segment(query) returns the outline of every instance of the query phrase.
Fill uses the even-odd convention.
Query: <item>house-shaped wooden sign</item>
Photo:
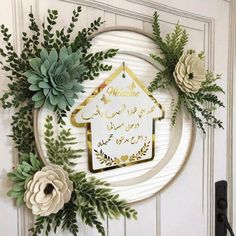
[[[155,153],[155,141],[156,137],[155,130],[155,122],[164,118],[164,112],[161,105],[157,101],[129,68],[124,63],[89,96],[89,97],[72,112],[71,119],[71,124],[79,128],[83,126],[87,126],[87,143],[89,163],[89,170],[94,173],[97,172],[153,160]]]

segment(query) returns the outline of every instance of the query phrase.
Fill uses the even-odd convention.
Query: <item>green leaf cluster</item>
[[[173,85],[175,82],[173,77],[173,73],[175,69],[176,64],[178,63],[179,59],[183,53],[185,45],[188,41],[188,35],[186,31],[178,22],[173,32],[166,35],[165,39],[162,38],[161,33],[159,20],[159,16],[156,11],[153,16],[153,25],[152,23],[153,33],[154,37],[153,38],[155,42],[158,46],[160,50],[161,56],[155,54],[151,54],[151,57],[163,66],[164,69],[157,73],[155,79],[151,83],[148,89],[152,92],[159,88],[165,88],[169,85]]]
[[[34,227],[28,230],[33,234],[30,235],[34,236],[41,235],[48,236],[51,230],[52,218],[52,216],[42,217],[44,216],[38,216],[36,219],[35,224],[34,222]]]
[[[185,93],[180,90],[177,85],[174,79],[173,74],[175,67],[178,62],[184,51],[184,48],[188,41],[188,35],[183,27],[177,23],[173,32],[166,35],[164,40],[161,35],[159,17],[156,11],[153,17],[153,22],[152,26],[153,30],[154,40],[160,50],[161,55],[152,54],[151,57],[163,66],[163,69],[157,73],[154,79],[150,84],[149,89],[152,92],[160,88],[166,88],[169,86],[174,86],[178,92],[178,98],[177,102],[173,106],[171,121],[173,126],[175,125],[177,117],[182,105],[184,105],[192,116],[196,123],[197,127],[201,129],[205,134],[205,125],[210,125],[208,126],[223,128],[222,120],[221,121],[215,117],[214,112],[218,107],[224,107],[224,104],[220,100],[216,94],[224,92],[222,88],[215,83],[220,77],[219,75],[215,76],[211,71],[207,73],[205,82],[202,83],[201,88],[197,93]],[[200,57],[203,57],[203,54],[200,54]]]
[[[31,86],[35,81],[29,82],[25,72],[32,70],[32,62],[33,58],[40,58],[42,50],[49,54],[54,47],[58,55],[63,47],[67,48],[71,47],[72,54],[77,52],[80,48],[81,51],[79,55],[83,64],[86,69],[81,71],[79,82],[76,89],[66,89],[65,95],[55,99],[56,92],[55,90],[53,96],[51,92],[49,96],[46,92],[48,88],[44,88],[48,83],[41,83],[40,88],[49,98],[50,104],[56,104],[60,108],[65,108],[65,105],[71,105],[73,102],[75,92],[81,92],[82,87],[81,84],[84,79],[94,79],[102,71],[110,70],[111,66],[103,63],[103,60],[113,57],[118,50],[112,49],[105,52],[88,53],[89,48],[92,46],[90,37],[103,23],[100,18],[93,21],[88,28],[85,28],[78,32],[74,40],[71,36],[75,30],[79,15],[81,11],[81,7],[77,7],[72,13],[71,21],[68,26],[60,29],[56,28],[58,16],[58,11],[54,10],[48,10],[48,14],[44,23],[41,26],[37,23],[32,11],[29,15],[29,32],[22,32],[22,51],[18,55],[11,42],[12,38],[8,28],[4,25],[0,25],[0,32],[5,44],[3,48],[0,48],[0,54],[1,58],[0,63],[3,71],[6,71],[6,76],[9,80],[8,89],[0,98],[0,103],[5,110],[12,107],[16,109],[12,124],[13,130],[12,136],[15,143],[20,152],[26,152],[33,151],[34,142],[33,137],[33,131],[32,122],[27,121],[33,109],[32,102],[32,97],[40,90],[35,91],[36,86]],[[57,109],[54,110],[58,118],[58,123],[64,124],[63,118],[68,110],[68,106],[65,110]],[[33,98],[39,104],[43,102],[42,93]],[[25,121],[23,115],[28,110]],[[59,82],[64,79],[56,77]],[[40,74],[46,71],[44,67]]]
[[[215,93],[224,93],[223,89],[218,85],[214,81],[221,79],[220,75],[214,76],[214,74],[210,72],[208,72],[206,78],[206,80],[202,85],[201,89],[196,93],[195,94],[191,93],[184,93],[180,95],[180,99],[194,119],[198,128],[200,128],[205,134],[205,125],[210,125],[208,126],[223,128],[223,124],[221,120],[217,119],[214,114],[214,112],[217,108],[221,107],[225,107],[223,103],[218,97]]]
[[[135,210],[128,207],[127,202],[119,199],[119,195],[117,194],[114,195],[109,187],[109,185],[107,182],[97,179],[93,177],[87,178],[85,173],[81,172],[78,173],[74,173],[70,176],[73,181],[74,185],[74,190],[77,196],[77,204],[79,207],[79,213],[86,224],[93,226],[95,225],[99,232],[103,235],[105,235],[102,228],[98,218],[98,214],[103,220],[107,216],[110,218],[117,218],[122,215],[128,218],[132,218],[136,219],[137,213]]]
[[[12,123],[11,121],[12,131],[12,135],[9,136],[12,137],[12,138],[15,144],[15,146],[20,154],[27,153],[31,153],[29,152],[35,153],[35,143],[33,125],[33,103],[29,101],[29,103],[24,106],[21,106],[12,117]]]
[[[75,201],[76,195],[75,197],[75,192],[72,192],[71,199],[69,202],[64,205],[63,209],[61,209],[58,213],[47,216],[46,217],[40,216],[37,217],[33,228],[32,228],[28,231],[32,232],[32,236],[35,236],[43,234],[43,235],[48,236],[51,231],[52,231],[56,234],[59,227],[64,231],[64,230],[68,230],[73,236],[77,236],[79,231],[79,227],[78,226],[76,217],[77,217],[78,206],[76,205]]]
[[[52,86],[47,79],[45,80],[46,75],[55,79],[55,75],[60,65],[55,66],[56,63],[61,60],[66,64],[66,72],[80,83],[87,79],[93,79],[99,75],[101,71],[107,71],[111,70],[111,66],[103,63],[103,61],[116,55],[117,49],[110,49],[104,52],[87,53],[91,46],[91,36],[103,23],[100,18],[92,22],[88,28],[85,28],[78,32],[74,40],[71,40],[71,36],[76,26],[81,8],[79,7],[73,11],[71,21],[68,28],[55,29],[59,13],[55,10],[48,10],[48,15],[46,18],[46,22],[42,24],[42,29],[37,23],[33,14],[29,13],[29,27],[30,33],[22,32],[22,39],[23,44],[22,51],[18,56],[11,42],[11,34],[8,33],[9,30],[3,25],[0,26],[0,31],[3,37],[5,43],[5,47],[0,49],[1,61],[2,69],[7,72],[7,78],[10,80],[8,86],[8,91],[3,94],[0,100],[4,109],[15,107],[16,111],[12,118],[12,126],[13,132],[12,136],[17,148],[20,153],[31,153],[27,155],[20,155],[19,164],[8,176],[14,182],[12,189],[8,193],[9,196],[16,199],[18,205],[22,205],[24,200],[25,186],[37,171],[41,170],[42,164],[33,153],[35,153],[35,145],[33,129],[33,116],[34,102],[41,102],[42,94],[35,95],[40,91],[44,96],[47,96],[51,104],[59,108],[54,110],[58,117],[58,121],[61,125],[65,124],[63,118],[66,114],[68,106],[65,107],[64,102],[59,101],[55,97],[59,89],[65,89],[61,82],[65,82],[60,76],[56,76],[56,86]],[[122,215],[128,218],[136,218],[137,212],[129,207],[125,201],[119,199],[119,195],[114,195],[108,187],[108,184],[100,180],[93,178],[87,178],[85,173],[75,173],[71,170],[74,164],[73,159],[80,157],[81,150],[76,150],[71,147],[76,143],[69,130],[62,129],[57,137],[53,134],[52,117],[48,117],[45,126],[45,138],[48,158],[51,162],[62,166],[70,173],[70,177],[74,184],[74,190],[71,198],[57,214],[53,214],[47,217],[37,217],[34,228],[30,230],[34,236],[40,234],[47,235],[53,228],[55,233],[59,226],[63,230],[68,230],[74,236],[78,234],[79,230],[76,217],[80,215],[84,222],[92,227],[95,226],[101,235],[105,235],[105,231],[98,217],[105,218],[105,216],[116,218]],[[68,95],[63,96],[71,107],[72,102],[69,98],[74,97],[74,92],[81,92],[82,88],[80,86],[79,91],[67,88],[63,91]],[[74,65],[83,65],[84,69],[80,68],[78,77],[78,70],[74,70]],[[60,72],[63,73],[63,68],[60,68]],[[48,94],[51,87],[52,93]],[[68,63],[66,61],[69,56]]]
[[[61,129],[58,135],[56,136],[54,132],[54,128],[52,123],[53,119],[51,115],[46,118],[45,126],[45,130],[44,134],[47,151],[47,156],[50,162],[65,167],[63,168],[69,171],[67,172],[71,172],[71,168],[75,165],[73,161],[74,160],[81,157],[81,153],[85,151],[81,149],[73,149],[72,146],[73,145],[77,144],[76,139],[76,138],[72,136],[70,129],[69,130]]]
[[[30,153],[31,154],[25,154],[21,157],[21,161],[13,171],[8,173],[8,177],[13,183],[13,185],[10,191],[8,191],[7,195],[12,198],[17,200],[16,201],[16,205],[18,206],[22,206],[24,202],[24,200],[25,186],[28,182],[33,176],[34,174],[42,168],[42,164],[34,154]]]
[[[117,218],[122,215],[128,218],[137,218],[137,212],[133,209],[131,209],[125,201],[119,199],[119,195],[112,194],[109,184],[105,182],[92,177],[93,178],[88,178],[84,172],[78,172],[76,173],[72,173],[70,177],[74,184],[74,190],[72,194],[71,200],[57,213],[51,215],[47,217],[37,217],[35,227],[31,230],[34,236],[36,236],[43,232],[47,236],[52,229],[56,234],[59,227],[63,230],[68,230],[73,236],[77,236],[79,231],[77,220],[77,216],[79,215],[84,223],[92,227],[96,227],[96,228],[100,235],[105,236],[105,230],[100,219],[105,219],[105,215],[111,218]]]
[[[45,125],[45,139],[48,157],[51,162],[63,166],[70,174],[70,178],[73,183],[73,190],[71,198],[58,213],[45,217],[38,216],[36,220],[35,225],[31,230],[34,236],[36,236],[42,233],[47,236],[52,229],[56,233],[58,229],[67,230],[74,236],[78,235],[79,230],[77,222],[77,216],[80,216],[83,222],[91,227],[96,227],[97,231],[103,236],[105,236],[105,230],[100,219],[105,219],[106,216],[110,218],[116,218],[123,216],[136,219],[137,217],[137,212],[129,207],[126,201],[120,200],[118,194],[113,194],[107,182],[91,177],[87,177],[85,172],[74,172],[72,168],[74,164],[71,160],[79,157],[79,153],[83,150],[73,150],[71,146],[76,144],[75,139],[71,136],[70,131],[62,130],[55,139],[54,135],[52,122],[53,120],[52,116],[48,116]]]

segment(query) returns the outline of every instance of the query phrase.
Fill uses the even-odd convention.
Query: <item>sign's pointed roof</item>
[[[92,122],[94,118],[90,111],[93,110],[95,114],[100,112],[100,108],[99,110],[98,107],[104,106],[108,107],[112,96],[112,100],[116,99],[116,107],[119,102],[121,107],[124,105],[121,99],[125,97],[129,99],[136,98],[137,103],[137,97],[142,96],[142,99],[138,99],[138,105],[145,106],[146,104],[150,104],[150,99],[153,105],[152,112],[152,118],[160,120],[164,118],[164,111],[161,106],[159,102],[155,99],[145,86],[139,80],[129,67],[127,67],[124,63],[110,76],[86,99],[72,112],[71,119],[71,123],[75,126],[79,127],[83,124]],[[121,86],[124,84],[127,85],[128,82],[129,85],[125,87]]]

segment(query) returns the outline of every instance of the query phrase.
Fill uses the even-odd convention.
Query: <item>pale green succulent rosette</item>
[[[43,48],[40,53],[40,58],[38,57],[29,60],[30,65],[32,69],[25,72],[25,76],[28,78],[28,82],[32,85],[28,88],[35,93],[32,98],[35,104],[35,108],[40,108],[45,104],[50,109],[55,109],[65,110],[73,105],[76,98],[78,98],[78,93],[83,92],[83,86],[81,85],[83,73],[86,71],[86,67],[84,66],[83,61],[81,50],[79,48],[76,52],[72,52],[71,48],[61,47],[59,54],[54,47],[49,53]]]

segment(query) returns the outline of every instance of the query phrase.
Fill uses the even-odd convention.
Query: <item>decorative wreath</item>
[[[77,215],[79,215],[85,224],[96,228],[101,235],[105,235],[105,230],[98,218],[104,219],[104,217],[117,218],[122,215],[128,218],[137,218],[137,212],[129,207],[125,200],[120,200],[118,195],[114,195],[106,182],[92,177],[87,177],[85,172],[73,172],[74,160],[80,157],[81,150],[74,149],[75,139],[69,130],[63,128],[65,124],[63,118],[70,109],[76,98],[84,92],[83,82],[88,79],[92,80],[99,76],[101,71],[110,71],[112,66],[102,63],[104,59],[111,58],[116,55],[118,49],[110,49],[104,52],[89,53],[89,49],[92,45],[90,36],[104,23],[100,18],[91,23],[89,27],[78,32],[74,40],[70,38],[82,8],[78,7],[73,12],[71,21],[68,28],[54,29],[58,15],[57,10],[48,10],[47,20],[41,27],[37,24],[33,14],[29,13],[30,33],[22,32],[23,49],[20,55],[15,52],[11,42],[11,35],[5,25],[0,26],[1,33],[6,44],[4,49],[0,49],[2,69],[8,73],[7,78],[9,78],[8,91],[4,92],[0,99],[3,109],[15,108],[16,112],[12,117],[12,137],[19,154],[18,165],[7,175],[13,184],[8,196],[16,200],[16,205],[21,206],[25,204],[36,215],[35,226],[30,230],[34,236],[42,233],[46,236],[51,231],[57,232],[58,228],[69,231],[72,235],[78,235],[79,230],[77,222]],[[173,33],[169,34],[163,40],[160,34],[160,29],[157,12],[153,19],[153,27],[154,39],[161,52],[161,56],[150,55],[164,67],[157,75],[150,85],[149,90],[153,91],[159,88],[167,88],[174,85],[179,94],[177,103],[173,107],[172,122],[173,126],[181,106],[185,106],[201,129],[205,132],[204,124],[222,127],[222,122],[214,117],[214,111],[217,107],[224,106],[215,94],[224,90],[214,82],[221,77],[215,76],[204,68],[204,53],[196,54],[194,50],[183,51],[188,39],[186,31],[177,23]],[[54,134],[53,119],[50,115],[45,121],[45,131],[44,136],[49,164],[45,165],[37,155],[33,126],[33,111],[44,106],[55,112],[58,123],[62,128],[58,135]],[[103,162],[105,153],[96,152]],[[141,153],[134,154],[133,158],[138,158]],[[144,147],[140,152],[146,152]],[[125,161],[122,157],[120,161]]]
[[[216,127],[223,128],[222,121],[215,117],[214,112],[218,107],[224,107],[223,102],[218,98],[217,93],[224,93],[223,89],[215,82],[221,78],[220,74],[215,76],[213,72],[206,70],[204,64],[204,51],[198,54],[192,49],[185,51],[183,50],[188,41],[188,35],[185,29],[178,23],[172,33],[166,35],[164,40],[161,35],[158,12],[155,12],[153,16],[153,22],[152,26],[153,30],[153,38],[160,50],[161,55],[151,54],[151,57],[164,67],[163,69],[157,73],[155,78],[149,86],[149,90],[152,92],[160,88],[166,89],[169,85],[175,87],[178,92],[178,98],[177,103],[173,105],[172,119],[171,119],[173,127],[175,125],[176,119],[182,105],[184,105],[193,118],[196,123],[197,127],[201,129],[205,134],[205,125]]]

